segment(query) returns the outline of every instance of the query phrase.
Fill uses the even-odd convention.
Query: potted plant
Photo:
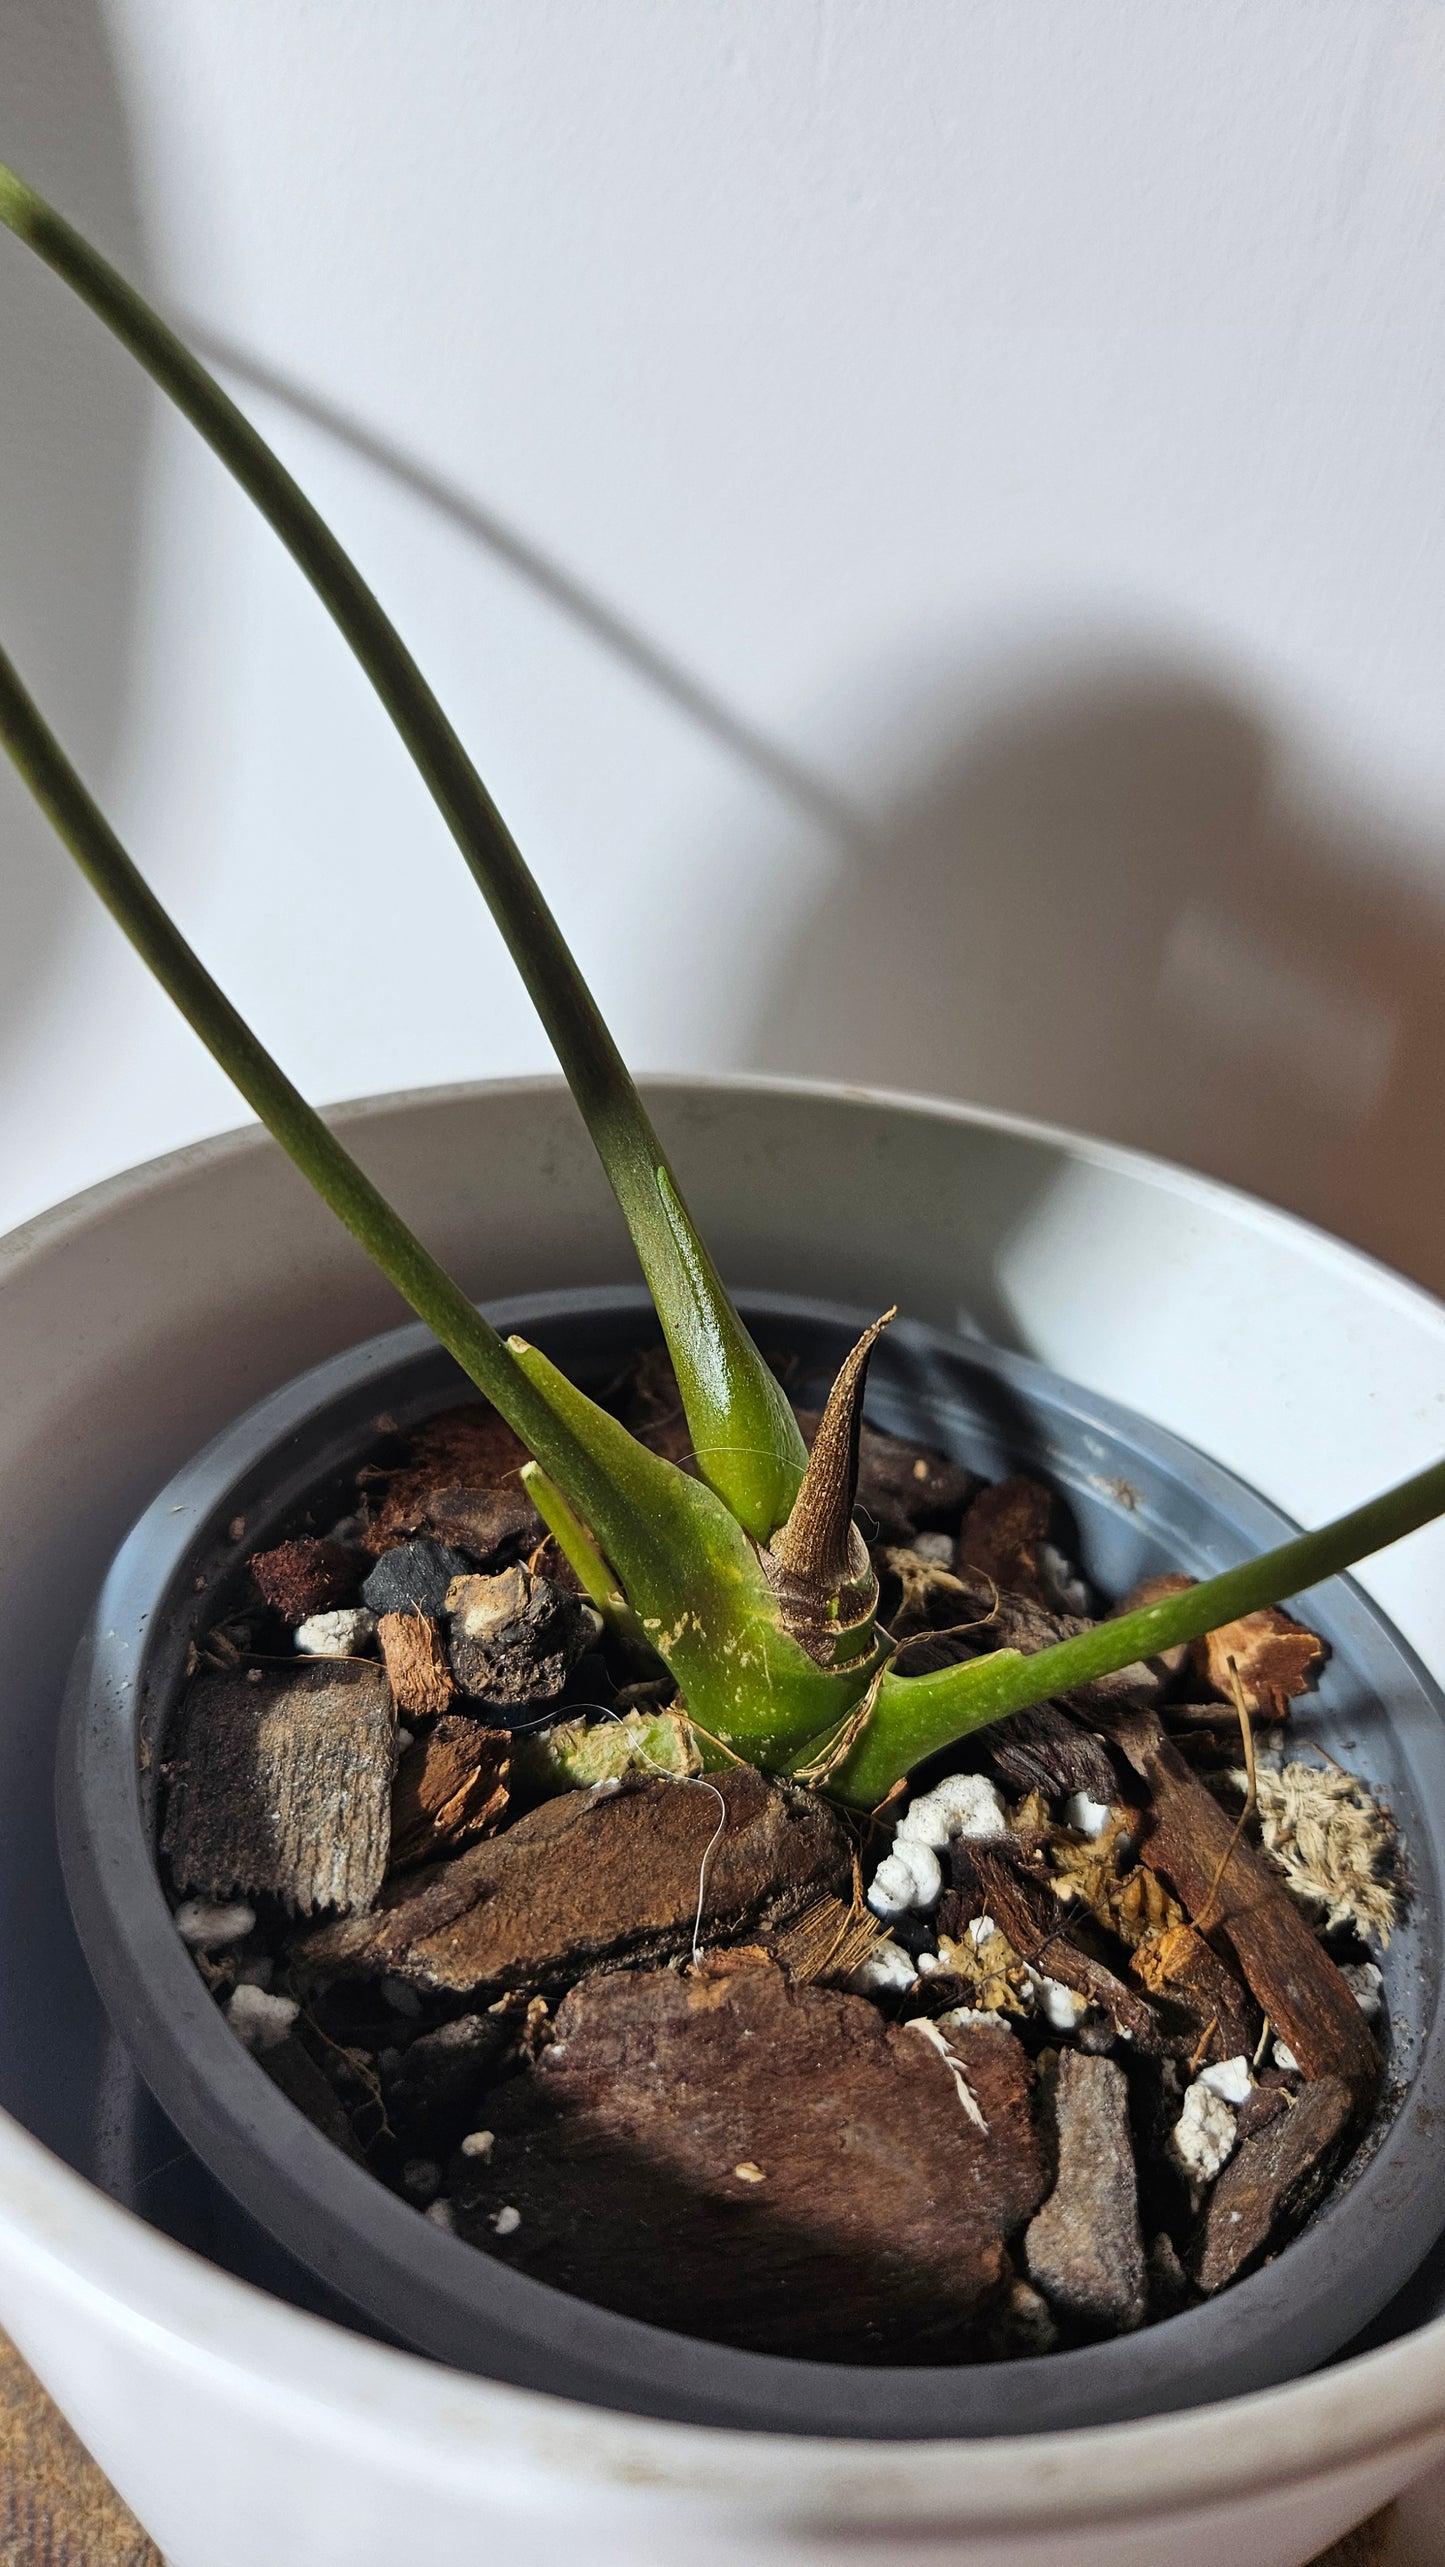
[[[976,1730],[1277,1602],[1445,1508],[1445,1469],[1431,1470],[1316,1535],[1299,1537],[1232,1571],[1032,1652],[994,1650],[918,1677],[900,1673],[878,1621],[875,1573],[851,1529],[862,1379],[876,1328],[843,1364],[809,1459],[790,1410],[721,1287],[636,1097],[514,849],[410,663],[334,546],[237,415],[101,264],[17,183],[0,196],[0,210],[86,292],[225,451],[317,581],[401,720],[501,918],[545,1015],[637,1246],[669,1345],[701,1476],[690,1480],[643,1446],[529,1346],[503,1343],[429,1257],[229,1010],[135,875],[8,669],[2,687],[7,742],[98,888],[272,1130],[537,1457],[529,1486],[581,1585],[627,1638],[640,1626],[684,1693],[695,1735],[723,1761],[787,1775],[863,1811],[874,1807],[924,1758]],[[1221,1850],[1220,1880],[1237,1854]]]

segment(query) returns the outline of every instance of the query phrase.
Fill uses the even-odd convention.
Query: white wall
[[[1149,1142],[1297,1204],[1445,1287],[1445,282],[1445,8],[1429,0],[475,0],[0,0],[0,145],[249,376],[244,398],[352,546],[459,719],[638,1064],[790,1066],[969,1093]],[[317,608],[238,497],[15,246],[0,240],[0,596],[11,644],[207,957],[316,1097],[541,1065],[544,1047],[462,867]],[[228,1091],[79,894],[7,779],[0,781],[0,1222],[134,1158],[237,1119]]]

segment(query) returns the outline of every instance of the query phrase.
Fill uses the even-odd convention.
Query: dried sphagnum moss
[[[1394,1820],[1358,1778],[1335,1766],[1323,1768],[1297,1760],[1276,1769],[1259,1768],[1257,1813],[1261,1840],[1295,1898],[1328,1930],[1349,1926],[1383,1949],[1399,1920],[1398,1833]],[[1229,1778],[1242,1793],[1247,1785],[1241,1770]]]

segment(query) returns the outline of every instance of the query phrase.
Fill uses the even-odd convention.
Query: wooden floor
[[[0,2567],[166,2567],[161,2554],[122,2503],[8,2341],[0,2335]],[[1332,2547],[1313,2567],[1391,2567],[1392,2507]]]
[[[121,2502],[7,2340],[0,2335],[0,2567],[162,2567],[161,2554]]]

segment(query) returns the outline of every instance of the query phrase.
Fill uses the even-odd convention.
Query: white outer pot
[[[492,2386],[340,2331],[236,2281],[116,2207],[14,2120],[0,2114],[0,2318],[177,2567],[387,2567],[425,2556],[620,2567],[649,2552],[679,2567],[1019,2561],[1019,2567],[1164,2567],[1227,2555],[1233,2567],[1293,2567],[1445,2456],[1445,2322],[1287,2389],[1102,2433],[907,2446],[790,2440],[651,2424]],[[1195,1440],[1303,1520],[1316,1520],[1437,1456],[1445,1434],[1445,1310],[1358,1254],[1220,1186],[1118,1150],[962,1108],[842,1090],[739,1080],[648,1082],[649,1100],[724,1270],[738,1280],[904,1307],[948,1326],[964,1316]],[[30,1225],[0,1248],[0,1788],[11,1820],[0,1865],[0,1949],[19,1956],[0,2027],[3,2092],[64,2145],[92,2107],[94,2017],[59,1918],[46,1812],[55,1707],[68,1648],[107,1554],[149,1493],[217,1426],[272,1385],[396,1317],[395,1301],[271,1147],[249,1132],[209,1143],[121,1178]],[[565,1093],[540,1081],[437,1092],[343,1108],[347,1141],[477,1294],[617,1279],[631,1271],[628,1248]],[[1432,1527],[1367,1571],[1367,1581],[1438,1675],[1445,1674],[1445,1530]]]

